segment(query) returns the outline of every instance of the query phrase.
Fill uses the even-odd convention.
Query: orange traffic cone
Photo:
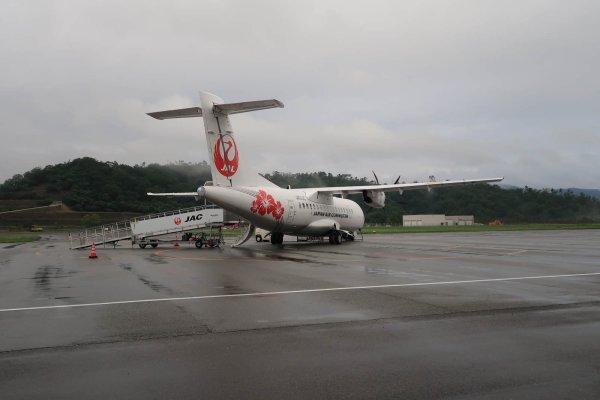
[[[178,234],[176,234],[176,241],[174,247],[180,247],[179,243],[178,242],[179,238],[178,240]]]
[[[94,242],[92,242],[91,248],[91,252],[89,256],[90,259],[94,258],[98,258],[98,256],[97,256]]]

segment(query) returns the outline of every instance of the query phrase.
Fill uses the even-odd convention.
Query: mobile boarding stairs
[[[92,243],[99,245],[111,244],[116,246],[117,241],[129,240],[133,243],[151,237],[188,231],[210,227],[222,227],[224,219],[223,209],[210,205],[177,210],[137,217],[129,220],[111,223],[87,229],[79,232],[69,233],[70,249],[80,249],[91,247]]]

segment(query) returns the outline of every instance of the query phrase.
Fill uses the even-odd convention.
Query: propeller
[[[376,183],[379,185],[380,185],[380,183],[376,174],[373,169],[372,172],[375,178]],[[401,176],[400,174],[396,180],[395,180],[394,184],[398,184],[400,180]]]
[[[375,178],[376,183],[379,185],[380,185],[378,178],[373,169],[372,172]],[[394,184],[398,184],[400,182],[401,176],[400,174],[396,180],[395,180]],[[406,205],[409,204],[405,201],[399,201],[397,203],[402,205]]]
[[[378,185],[380,184],[377,176],[375,172],[374,171],[373,169],[372,172],[375,178],[375,180]]]

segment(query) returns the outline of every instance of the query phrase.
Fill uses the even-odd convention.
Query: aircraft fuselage
[[[364,213],[358,204],[352,200],[319,194],[315,189],[284,189],[276,187],[242,187],[205,186],[200,188],[198,192],[211,202],[220,206],[246,219],[257,227],[274,232],[280,232],[285,234],[318,236],[324,235],[333,230],[342,230],[353,232],[363,227],[364,221]]]

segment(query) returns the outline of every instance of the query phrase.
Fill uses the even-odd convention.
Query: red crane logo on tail
[[[215,145],[214,150],[214,162],[217,169],[220,174],[226,177],[234,176],[238,169],[239,160],[237,148],[235,141],[230,134],[226,134],[220,136]]]

